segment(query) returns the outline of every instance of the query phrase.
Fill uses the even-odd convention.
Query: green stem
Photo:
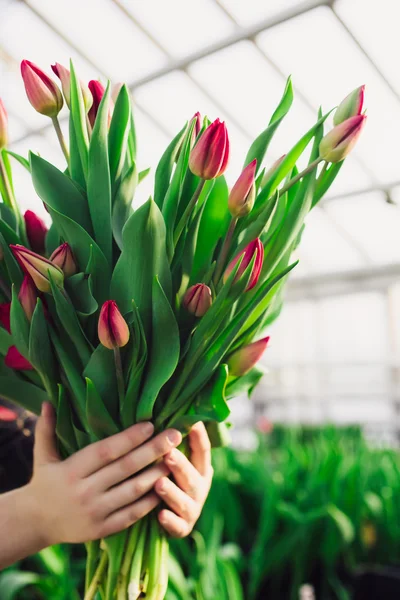
[[[105,552],[104,550],[97,569],[90,584],[88,589],[85,594],[84,600],[93,600],[102,577],[107,565],[108,558],[106,550]]]
[[[4,200],[6,205],[8,205],[13,211],[16,218],[17,223],[18,227],[18,231],[22,242],[24,246],[30,247],[27,237],[26,232],[25,222],[22,216],[13,191],[8,176],[6,167],[3,158],[1,150],[0,152],[0,176],[3,182],[6,194]]]
[[[99,552],[99,541],[91,541],[86,544],[87,557],[86,561],[85,584],[85,592],[87,592],[96,570],[96,563],[98,558]]]
[[[174,236],[174,246],[176,246],[178,242],[184,228],[197,202],[205,184],[207,180],[201,179],[195,191],[182,216],[175,229]]]
[[[217,260],[216,267],[214,272],[213,281],[215,286],[217,285],[222,273],[222,271],[225,265],[232,241],[233,236],[237,222],[237,217],[232,217],[231,221],[224,240],[219,256]]]
[[[125,388],[123,371],[121,357],[120,348],[114,348],[114,356],[117,382],[119,398],[120,408],[122,407],[124,399],[125,393]]]
[[[52,118],[53,125],[57,135],[60,145],[61,148],[68,165],[69,167],[69,154],[65,140],[58,120],[57,116],[56,116]]]
[[[134,554],[136,555],[135,551],[138,545],[138,540],[141,529],[141,521],[132,526],[129,536],[127,545],[125,550],[125,554],[120,571],[117,592],[117,600],[126,600],[129,581],[129,576],[132,564]]]
[[[323,159],[322,157],[319,157],[311,163],[301,172],[296,176],[288,181],[281,189],[278,194],[281,196],[286,192],[301,179],[306,175],[314,170]]]

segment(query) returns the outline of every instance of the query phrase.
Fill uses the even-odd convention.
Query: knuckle
[[[145,487],[144,482],[140,480],[135,480],[137,481],[132,481],[131,488],[131,493],[133,497],[137,498],[142,496],[145,492]]]
[[[121,460],[121,469],[124,474],[129,473],[131,473],[135,471],[135,462],[134,457],[131,453],[127,453]]]
[[[128,526],[138,521],[141,517],[141,516],[136,508],[133,508],[129,510],[128,515]]]
[[[113,459],[113,453],[110,444],[104,441],[98,445],[97,451],[99,459],[103,462],[107,463],[112,461]]]

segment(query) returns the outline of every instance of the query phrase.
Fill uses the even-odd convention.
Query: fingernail
[[[165,485],[163,481],[161,480],[159,480],[156,485],[157,489],[157,491],[160,495],[164,495],[165,493]]]
[[[154,425],[150,422],[143,422],[141,425],[143,433],[150,436],[154,431]]]
[[[181,441],[182,437],[180,432],[172,429],[168,431],[167,435],[167,439],[172,446],[177,446]]]

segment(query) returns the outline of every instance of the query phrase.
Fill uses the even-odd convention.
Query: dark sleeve
[[[6,492],[24,485],[30,480],[32,473],[33,450],[35,417],[26,411],[17,407],[6,401],[0,399],[0,493]]]

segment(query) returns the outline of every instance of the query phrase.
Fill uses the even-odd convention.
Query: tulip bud
[[[194,139],[196,139],[200,132],[201,128],[201,117],[200,112],[196,112],[193,116],[190,122],[193,122],[195,119],[195,125],[193,135],[194,135]]]
[[[320,155],[326,162],[337,163],[343,160],[350,152],[355,145],[366,122],[366,115],[357,115],[348,119],[336,126],[329,132],[325,135],[320,144],[319,149]]]
[[[93,98],[93,102],[88,113],[88,117],[91,127],[93,128],[99,107],[105,91],[105,88],[101,82],[97,80],[91,80],[88,85],[88,87],[91,93]],[[113,107],[113,103],[110,98],[110,103],[108,121],[108,125],[110,125],[112,115]]]
[[[68,108],[70,108],[70,71],[58,62],[51,66],[52,70],[61,81],[62,91]],[[84,105],[87,113],[90,108],[92,104],[93,100],[91,93],[87,86],[81,81],[79,81],[82,93]]]
[[[2,100],[0,98],[0,150],[6,146],[8,142],[8,120],[7,113]]]
[[[47,259],[20,245],[10,245],[12,252],[24,271],[31,276],[32,279],[38,290],[42,292],[50,292],[51,288],[50,285],[49,272],[51,275],[52,279],[55,284],[61,287],[63,286],[64,274],[61,269],[60,269]]]
[[[11,303],[1,303],[0,306],[0,323],[3,327],[8,333],[11,333],[10,324],[10,317]]]
[[[100,314],[98,324],[98,336],[101,344],[111,350],[116,348],[125,346],[129,340],[130,334],[128,326],[125,320],[121,314],[115,301],[109,300],[103,304]]]
[[[249,372],[260,359],[266,349],[269,339],[269,336],[241,348],[236,351],[229,357],[227,362],[229,370],[229,374],[233,376],[242,376]]]
[[[255,256],[255,259],[249,282],[245,291],[251,290],[256,285],[260,275],[262,267],[264,255],[264,248],[262,243],[258,237],[246,246],[244,250],[237,255],[230,263],[225,271],[223,278],[225,282],[240,259],[243,256],[237,273],[235,277],[234,282],[239,280]]]
[[[255,176],[257,160],[255,159],[246,166],[233,187],[229,195],[228,206],[230,212],[232,216],[237,218],[245,216],[250,213],[253,207],[255,199]]]
[[[10,422],[15,421],[18,419],[18,413],[4,406],[0,406],[0,421],[6,422]]]
[[[201,317],[207,312],[210,307],[212,303],[212,294],[210,289],[207,285],[203,284],[196,284],[189,288],[185,294],[183,300],[183,304],[189,313],[197,317]]]
[[[62,108],[63,104],[63,98],[61,92],[56,84],[38,67],[33,63],[24,59],[21,64],[21,72],[24,82],[27,95],[30,102],[36,111],[51,118],[56,117]]]
[[[29,321],[31,322],[34,311],[36,307],[37,299],[37,291],[35,286],[30,276],[26,275],[25,274],[18,296],[21,305]]]
[[[65,276],[69,277],[77,273],[77,265],[70,247],[68,243],[64,243],[55,249],[51,256],[49,260],[63,271]]]
[[[45,250],[45,241],[48,230],[45,224],[41,218],[36,215],[33,211],[27,210],[24,215],[25,222],[27,235],[32,250],[38,253],[43,254]]]
[[[339,105],[335,112],[334,118],[333,119],[334,125],[338,125],[351,117],[356,116],[361,114],[363,106],[364,99],[365,85],[362,85],[350,93]]]
[[[264,173],[261,184],[261,187],[265,186],[271,177],[275,172],[286,157],[286,154],[284,154],[274,162],[268,170]]]
[[[8,350],[4,360],[5,365],[10,368],[16,370],[33,370],[33,366],[30,363],[18,350],[15,346],[11,346]]]
[[[229,155],[229,140],[226,125],[217,118],[204,132],[200,137],[190,154],[189,163],[190,170],[197,176],[207,180],[213,179],[223,174],[227,167]]]

